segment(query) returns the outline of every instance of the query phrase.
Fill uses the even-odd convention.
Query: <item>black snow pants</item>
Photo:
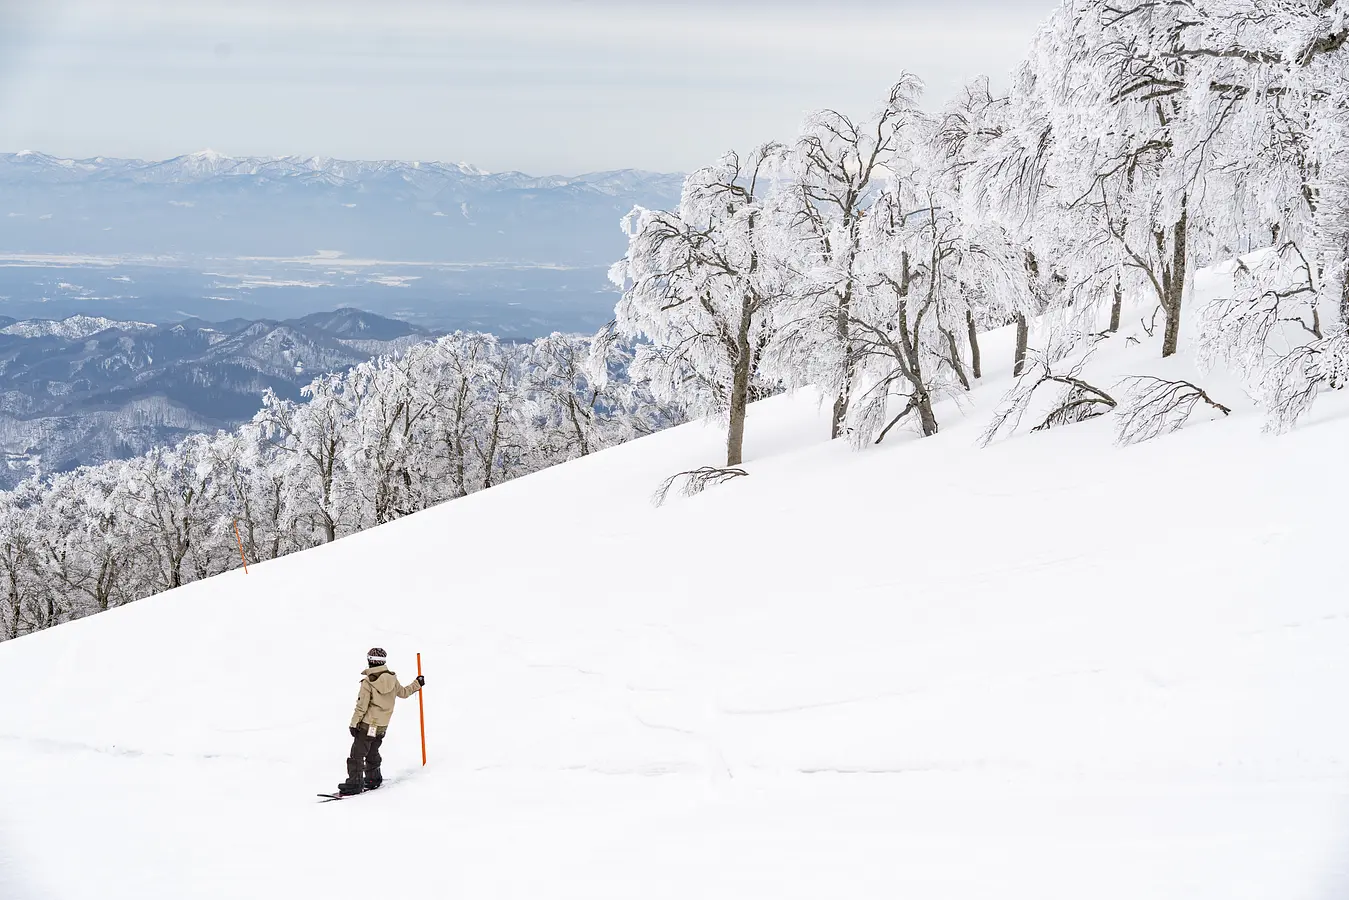
[[[353,790],[377,788],[382,781],[380,748],[386,732],[386,728],[377,728],[374,736],[369,735],[369,726],[362,725],[354,739],[347,762],[347,781],[344,786]]]

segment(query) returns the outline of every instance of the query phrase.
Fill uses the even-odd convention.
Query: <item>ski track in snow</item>
[[[114,757],[213,760],[239,760],[249,762],[286,764],[287,760],[262,756],[230,753],[183,753],[158,751],[112,745],[102,746],[69,740],[63,740],[7,734],[0,734],[0,741],[20,743],[45,751],[51,751],[94,753]]]

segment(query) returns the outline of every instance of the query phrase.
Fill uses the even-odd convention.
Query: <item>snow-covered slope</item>
[[[1349,498],[1340,470],[1349,440],[1349,402],[1332,395],[1296,433],[1271,439],[1232,386],[1205,382],[1235,415],[1125,450],[1113,449],[1104,419],[975,450],[973,442],[1007,383],[1008,335],[993,335],[983,349],[992,372],[963,411],[943,406],[941,435],[924,441],[899,437],[861,453],[824,441],[825,415],[803,394],[756,404],[749,417],[747,477],[655,509],[648,498],[664,475],[717,460],[722,432],[696,423],[534,475],[319,549],[224,576],[0,646],[6,712],[0,719],[0,894],[8,899],[396,896],[479,898],[938,898],[1324,900],[1349,894],[1349,717],[1349,605],[1337,567],[1343,544],[1332,516]],[[347,721],[366,647],[383,645],[405,681],[423,652],[429,767],[420,768],[416,701],[401,703],[385,746],[387,787],[335,805],[315,802],[343,776]],[[1093,377],[1188,369],[1116,338],[1099,355]]]

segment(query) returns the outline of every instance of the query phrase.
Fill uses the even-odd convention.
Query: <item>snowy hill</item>
[[[749,415],[745,477],[655,509],[649,495],[664,476],[718,459],[725,436],[715,426],[687,425],[497,487],[343,540],[0,645],[0,669],[9,687],[0,744],[7,793],[0,809],[0,896],[19,899],[343,896],[361,876],[373,840],[380,840],[378,893],[391,896],[649,898],[869,898],[1095,900],[1343,897],[1349,889],[1349,725],[1339,709],[1349,684],[1349,603],[1331,566],[1342,543],[1324,517],[1349,499],[1344,480],[1308,476],[1340,468],[1349,438],[1349,401],[1330,395],[1292,435],[1271,439],[1233,385],[1206,381],[1234,415],[1124,450],[1114,449],[1106,419],[973,447],[1008,383],[1012,335],[999,331],[985,343],[986,377],[962,412],[942,406],[943,431],[927,440],[897,438],[860,453],[824,440],[829,412],[804,392],[755,404]],[[343,776],[347,723],[365,648],[378,644],[405,681],[423,652],[429,767],[419,767],[416,701],[401,702],[385,747],[386,788],[336,805],[314,802]],[[1193,377],[1185,355],[1164,362],[1120,335],[1098,352],[1093,377],[1148,371]]]

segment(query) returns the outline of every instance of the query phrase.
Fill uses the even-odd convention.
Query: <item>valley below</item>
[[[0,254],[0,315],[15,319],[62,319],[72,315],[96,315],[168,325],[187,319],[290,318],[347,306],[434,329],[485,331],[513,338],[531,338],[557,331],[591,333],[611,318],[617,294],[606,279],[606,266],[514,263],[457,263],[349,258],[335,251],[306,257],[106,256],[71,254]]]

